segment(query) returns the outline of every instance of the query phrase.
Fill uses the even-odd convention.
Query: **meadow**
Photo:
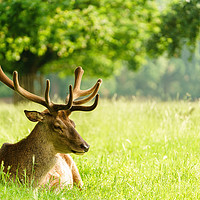
[[[83,200],[112,199],[122,200],[137,199],[200,199],[200,102],[176,101],[178,102],[167,102],[145,101],[141,102],[135,99],[129,100],[101,100],[98,107],[93,112],[74,112],[70,117],[76,122],[76,128],[85,140],[90,144],[90,148],[89,152],[82,156],[72,155],[78,167],[84,183],[84,188],[80,191],[76,186],[72,189],[65,189],[58,192],[47,190],[35,189],[22,185],[20,186],[6,180],[1,173],[0,188],[0,199],[9,200],[24,199],[40,199],[44,200],[55,199],[79,199]],[[17,106],[2,104],[0,106],[0,146],[5,142],[13,143],[25,137],[34,126],[35,124],[27,120],[23,112],[24,109],[41,111],[43,108],[34,104],[25,104]]]

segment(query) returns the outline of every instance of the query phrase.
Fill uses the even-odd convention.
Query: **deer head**
[[[47,108],[43,112],[31,111],[24,111],[28,119],[34,122],[38,122],[35,128],[44,135],[49,142],[53,145],[57,153],[68,153],[83,154],[89,150],[89,146],[78,133],[75,128],[75,123],[69,119],[69,115],[74,111],[91,111],[95,109],[98,103],[99,96],[97,93],[102,82],[102,80],[98,79],[97,83],[91,88],[87,90],[81,90],[80,88],[82,76],[84,72],[81,67],[77,67],[75,71],[75,78],[74,85],[73,89],[71,84],[69,87],[69,94],[66,99],[66,104],[57,104],[53,103],[50,99],[49,93],[50,89],[50,81],[46,79],[46,88],[44,98],[29,92],[20,86],[18,79],[18,74],[15,70],[13,73],[13,81],[8,78],[4,73],[0,66],[0,80],[9,87],[18,93],[25,98],[29,100],[42,105]],[[94,103],[90,106],[84,106],[82,105],[88,102],[95,97]],[[84,96],[88,96],[82,99],[77,99]]]

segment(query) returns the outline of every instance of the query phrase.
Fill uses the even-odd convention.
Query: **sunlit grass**
[[[115,101],[101,100],[99,105],[95,111],[91,112],[74,112],[71,117],[75,122],[78,131],[91,146],[90,151],[83,156],[72,155],[80,171],[84,184],[84,189],[80,191],[77,187],[70,190],[64,190],[57,193],[52,191],[34,190],[25,186],[17,186],[16,184],[5,181],[0,181],[0,199],[200,199],[200,127],[199,123],[200,115],[200,104],[188,102],[172,102],[164,103],[131,101],[123,100]],[[28,121],[23,113],[23,109],[36,110],[42,110],[42,108],[34,104],[15,106],[0,105],[0,146],[5,142],[15,142],[26,136],[35,124]]]

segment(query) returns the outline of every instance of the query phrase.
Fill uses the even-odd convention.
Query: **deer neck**
[[[52,143],[49,139],[47,135],[48,134],[48,130],[44,128],[43,124],[41,127],[40,123],[38,123],[27,138],[25,139],[24,143],[28,144],[27,148],[30,149],[30,156],[34,156],[35,158],[36,165],[40,165],[44,166],[49,165],[53,165],[55,162],[55,158],[56,152],[54,147]]]
[[[48,172],[48,171],[52,169],[56,162],[56,153],[57,153],[54,148],[52,143],[48,140],[47,133],[47,129],[44,129],[44,126],[39,123],[38,123],[32,131],[29,136],[28,136],[17,143],[12,145],[8,145],[8,147],[4,150],[6,150],[8,154],[12,154],[11,158],[9,163],[7,163],[7,166],[12,166],[11,169],[14,174],[17,169],[19,177],[26,169],[26,174],[30,181],[34,176],[34,184],[40,184],[45,177]],[[22,178],[23,180],[23,176],[18,178]],[[12,161],[15,160],[15,163]]]

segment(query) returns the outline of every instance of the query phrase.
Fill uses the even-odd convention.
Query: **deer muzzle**
[[[90,146],[86,143],[85,144],[81,144],[80,146],[82,150],[83,148],[84,152],[88,152]]]
[[[85,142],[86,143],[82,143],[79,147],[80,147],[80,150],[76,151],[75,150],[71,150],[72,152],[72,153],[80,155],[82,155],[87,152],[88,152],[90,146]]]

